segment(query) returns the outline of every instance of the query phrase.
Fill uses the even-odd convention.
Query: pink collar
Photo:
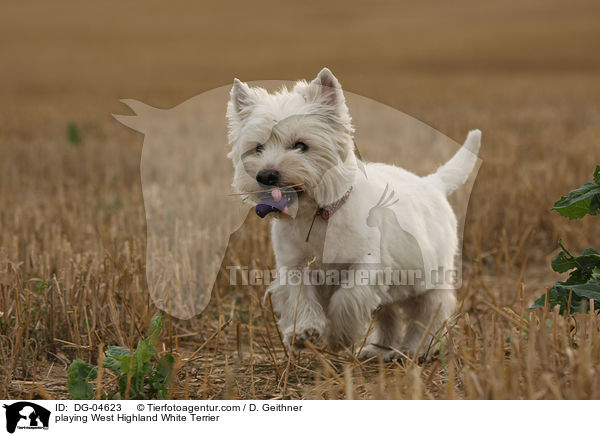
[[[313,227],[316,217],[319,216],[324,220],[330,219],[332,215],[340,209],[347,200],[352,190],[351,186],[350,189],[339,199],[333,203],[322,207],[319,207],[314,215],[309,229],[306,238],[305,242],[309,242],[309,237]]]
[[[352,186],[341,198],[334,202],[328,205],[319,208],[316,213],[317,215],[321,216],[322,219],[327,220],[331,218],[331,216],[341,208],[347,200],[352,190]]]

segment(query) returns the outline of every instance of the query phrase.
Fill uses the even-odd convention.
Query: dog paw
[[[389,348],[374,344],[370,344],[365,346],[359,354],[358,357],[363,360],[369,359],[376,356],[382,356],[384,361],[388,362],[398,360],[403,356],[398,351],[389,349]]]
[[[293,345],[294,349],[305,349],[305,341],[308,341],[314,344],[318,343],[323,334],[316,328],[307,328],[296,332],[292,341],[292,331],[286,337],[286,342],[288,346]]]
[[[384,362],[397,362],[404,363],[407,359],[409,353],[404,353],[400,351],[379,345],[375,344],[370,344],[364,347],[358,356],[359,359],[365,360],[377,356],[383,357]]]

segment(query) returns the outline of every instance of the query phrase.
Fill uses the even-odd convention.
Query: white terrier
[[[332,348],[362,343],[370,325],[371,329],[360,357],[382,354],[387,359],[398,357],[399,353],[422,354],[427,348],[424,325],[432,335],[438,333],[456,308],[455,290],[446,284],[429,278],[432,271],[454,271],[454,262],[458,249],[457,220],[446,196],[466,181],[476,162],[482,134],[477,130],[471,131],[463,147],[435,173],[422,178],[399,167],[378,163],[363,163],[356,157],[351,119],[340,83],[326,67],[311,83],[300,81],[292,89],[271,93],[261,88],[251,87],[235,79],[227,109],[229,140],[233,147],[229,154],[235,169],[233,184],[235,191],[247,193],[244,200],[253,204],[261,218],[273,211],[272,238],[278,271],[293,270],[306,272],[308,268],[322,273],[314,281],[282,282],[280,278],[268,288],[287,345],[302,347],[306,340],[314,342],[323,336]],[[354,272],[353,278],[365,278],[364,269],[372,270],[374,265],[381,270],[417,272],[416,277],[423,280],[400,283],[387,280],[362,280],[341,286],[339,276],[330,272]],[[403,336],[397,312],[400,306],[408,320]]]

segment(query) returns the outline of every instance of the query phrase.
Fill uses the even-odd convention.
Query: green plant
[[[160,314],[152,319],[147,337],[139,341],[134,352],[127,348],[116,346],[108,346],[102,366],[108,369],[118,377],[118,391],[109,398],[116,399],[168,399],[168,391],[175,364],[174,356],[168,353],[161,356],[153,367],[152,359],[157,353],[155,344],[162,329],[163,318]],[[94,390],[90,382],[96,379],[98,374],[98,368],[76,358],[68,368],[68,389],[72,399],[90,399],[94,397]]]
[[[545,307],[547,298],[550,311],[558,304],[561,314],[589,311],[591,299],[598,303],[596,307],[600,306],[600,252],[592,248],[585,249],[580,256],[573,256],[564,246],[561,240],[558,241],[561,250],[551,263],[553,270],[559,273],[570,272],[567,280],[558,282],[544,294],[535,301],[531,308]],[[600,164],[595,169],[593,181],[588,182],[578,189],[571,191],[568,196],[564,196],[554,204],[553,209],[558,211],[561,215],[570,219],[579,219],[587,215],[596,215],[600,209]]]
[[[79,128],[77,124],[73,122],[70,122],[67,126],[67,137],[68,139],[70,144],[74,146],[78,146],[82,145],[82,136]]]

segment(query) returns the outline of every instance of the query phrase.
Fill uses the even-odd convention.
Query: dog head
[[[294,201],[296,193],[300,202],[307,198],[322,206],[339,199],[351,186],[356,168],[356,160],[354,154],[353,131],[351,119],[341,86],[330,70],[324,68],[312,82],[298,81],[290,91],[285,86],[279,92],[271,93],[260,87],[251,87],[235,78],[227,108],[229,128],[229,141],[233,147],[229,154],[234,166],[233,188],[238,192],[266,191],[268,197],[277,190],[276,201],[281,194],[292,193]],[[265,196],[263,192],[247,195],[246,201],[257,205]]]

